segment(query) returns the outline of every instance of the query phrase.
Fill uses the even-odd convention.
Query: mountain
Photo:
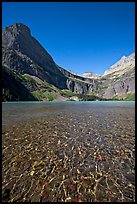
[[[106,79],[106,85],[109,84],[109,87],[106,89],[104,94],[102,95],[107,98],[111,96],[114,97],[118,97],[119,98],[123,96],[126,97],[126,95],[134,95],[135,93],[135,53],[132,53],[132,54],[126,57],[127,56],[124,56],[117,62],[108,69],[105,72],[102,76],[102,79]]]
[[[112,66],[101,76],[96,74],[92,72],[85,74],[81,76],[66,70],[56,64],[53,59],[50,55],[31,34],[30,29],[25,25],[21,23],[16,23],[11,26],[6,27],[2,32],[2,101],[13,100],[65,100],[72,99],[77,96],[78,100],[86,99],[86,100],[102,98],[107,99],[119,98],[123,98],[134,97],[135,89],[134,85],[135,81],[135,55],[134,53],[128,57],[124,57],[120,59],[117,63]]]
[[[118,62],[113,65],[108,69],[107,69],[103,75],[99,75],[92,72],[86,72],[81,76],[70,73],[69,73],[63,69],[60,69],[68,79],[69,80],[70,80],[67,86],[68,88],[74,92],[81,94],[85,94],[92,95],[92,94],[100,98],[107,99],[122,99],[126,100],[135,99],[135,53],[133,53],[129,56],[125,57],[125,56],[121,58]]]
[[[2,33],[2,54],[3,52],[2,59],[3,65],[5,65],[11,68],[11,70],[17,71],[17,72],[22,74],[26,73],[33,76],[36,76],[42,80],[52,84],[59,88],[66,88],[66,78],[60,71],[50,55],[48,53],[40,44],[31,34],[30,30],[28,27],[21,23],[17,23],[11,26],[7,27],[6,27]]]
[[[101,76],[97,74],[92,72],[84,72],[82,76],[84,77],[91,78],[99,78]]]
[[[126,57],[126,56],[121,57],[121,58],[118,62],[113,65],[107,70],[105,71],[104,76],[108,75],[109,74],[115,73],[120,75],[121,74],[127,70],[127,68],[131,69],[132,68],[135,66],[135,53],[132,53],[132,54]]]

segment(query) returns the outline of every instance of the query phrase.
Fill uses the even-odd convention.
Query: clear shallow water
[[[23,199],[27,201],[50,201],[54,202],[61,201],[95,201],[99,202],[104,201],[134,201],[135,197],[135,102],[111,102],[109,101],[105,102],[95,101],[93,102],[38,102],[4,103],[2,105],[3,159],[3,194],[8,201],[22,201]],[[10,195],[5,196],[8,188],[10,192]]]
[[[2,122],[3,126],[4,126],[17,123],[18,121],[27,120],[39,117],[46,116],[52,112],[53,113],[58,113],[66,111],[79,111],[83,112],[84,111],[88,112],[93,111],[104,111],[109,108],[122,108],[135,107],[135,102],[133,101],[122,101],[124,102],[119,101],[115,101],[113,102],[109,101],[105,101],[99,102],[101,101],[83,102],[71,102],[67,101],[69,102],[3,102],[2,105]]]

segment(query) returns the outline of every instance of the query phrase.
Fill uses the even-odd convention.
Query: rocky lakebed
[[[81,103],[79,106],[72,102],[65,106],[49,106],[48,112],[44,105],[39,111],[43,112],[45,110],[45,115],[36,116],[19,120],[15,122],[8,116],[12,123],[8,125],[3,124],[2,131],[2,196],[3,202],[92,202],[135,202],[135,114],[135,106],[111,105],[105,105],[87,104]],[[5,113],[3,111],[3,119]]]

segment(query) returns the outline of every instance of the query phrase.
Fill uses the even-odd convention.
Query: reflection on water
[[[22,201],[63,202],[74,202],[85,201],[90,202],[125,201],[135,201],[135,110],[135,106],[134,102],[98,102],[63,102],[5,103],[2,104],[2,131],[3,135],[2,139],[3,153],[2,151],[3,167],[2,178],[3,196],[3,201]]]

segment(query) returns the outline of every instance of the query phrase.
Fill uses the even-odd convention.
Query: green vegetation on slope
[[[47,91],[43,92],[39,90],[35,90],[37,91],[33,91],[32,94],[37,100],[42,101],[42,100],[53,101],[55,98],[56,97],[54,92],[49,92]]]
[[[3,66],[2,67],[2,101],[32,101],[37,100],[30,92],[26,87],[24,84],[21,76],[15,73],[8,68]]]
[[[112,100],[122,100],[131,101],[135,101],[135,93],[130,93],[126,94],[120,94],[113,96]]]
[[[91,95],[77,94],[77,96],[81,99],[79,100],[86,101],[92,101],[99,100],[101,99],[97,96],[93,95]]]
[[[16,100],[20,101],[29,100],[36,100],[40,101],[43,100],[52,101],[56,99],[57,95],[59,96],[60,95],[65,97],[69,100],[91,101],[99,100],[100,101],[105,101],[112,100],[110,101],[117,100],[130,100],[134,101],[135,99],[135,93],[121,94],[115,95],[113,98],[109,99],[101,98],[97,96],[97,92],[101,87],[101,81],[99,85],[96,80],[96,90],[94,90],[95,94],[79,94],[75,93],[70,90],[66,89],[62,89],[62,90],[59,89],[53,85],[46,82],[38,81],[37,79],[33,78],[27,74],[22,75],[8,68],[3,66],[2,69],[2,101],[16,101]],[[82,83],[82,81],[76,79],[78,83]],[[101,89],[105,88],[103,85]],[[76,99],[72,97],[77,97],[77,99]]]
[[[64,89],[62,90],[60,90],[60,94],[63,96],[70,97],[78,95],[70,90]]]
[[[26,82],[31,84],[32,85],[36,85],[38,83],[28,75],[24,75],[26,74],[22,75],[22,77],[25,81]]]

